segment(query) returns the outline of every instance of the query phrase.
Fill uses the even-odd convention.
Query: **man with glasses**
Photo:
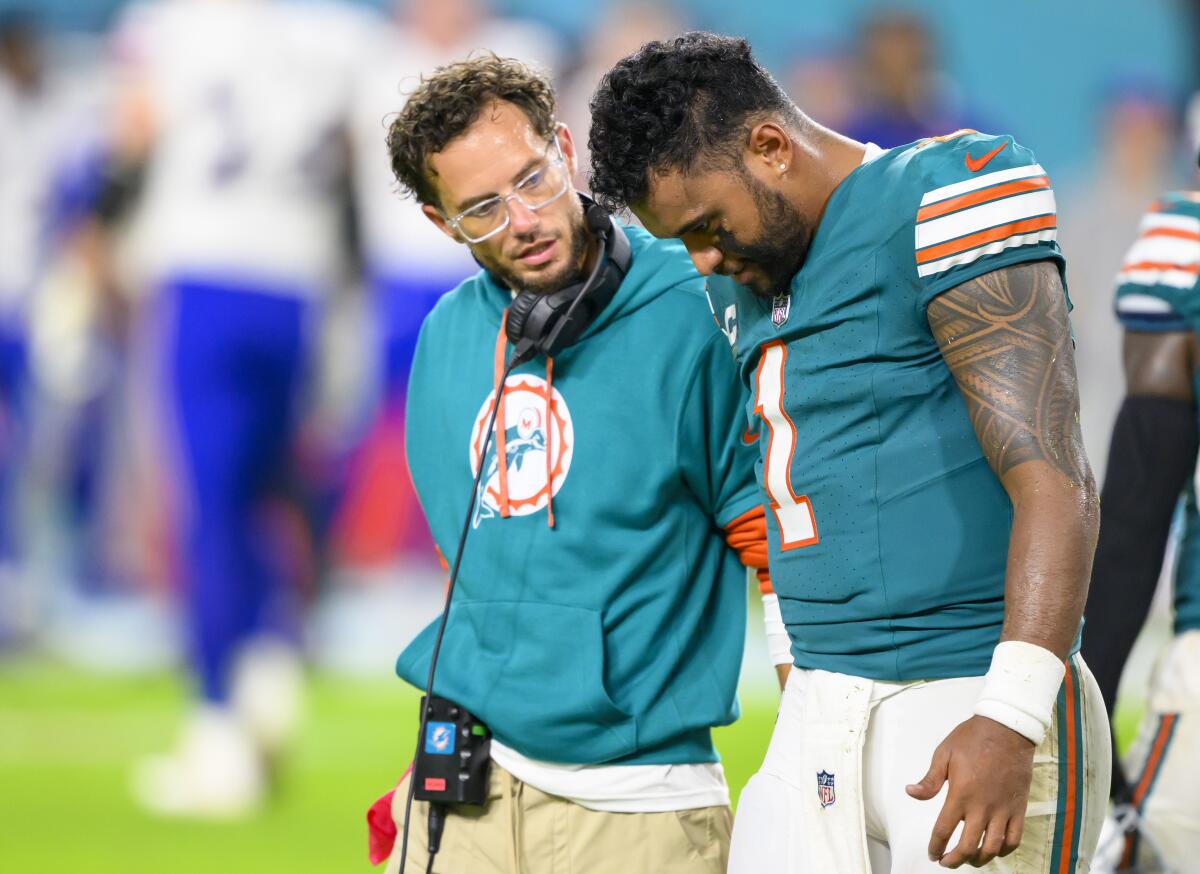
[[[517,62],[488,55],[445,67],[421,83],[391,125],[388,140],[394,174],[435,225],[468,248],[484,269],[442,298],[421,329],[409,383],[406,448],[414,484],[440,552],[453,557],[475,472],[484,467],[438,665],[434,692],[464,707],[487,724],[493,734],[488,801],[483,807],[451,806],[432,870],[450,872],[655,871],[724,872],[730,829],[728,790],[709,731],[738,715],[735,690],[743,646],[745,570],[765,567],[765,521],[753,478],[754,435],[747,435],[728,342],[708,314],[703,283],[680,244],[599,218],[628,242],[632,257],[612,297],[569,348],[525,362],[499,385],[513,352],[504,328],[530,292],[545,295],[576,287],[610,251],[594,235],[595,216],[569,185],[577,160],[571,132],[557,121],[549,81]],[[391,855],[396,872],[402,848],[390,844],[403,819],[407,782],[372,811],[375,860]],[[432,624],[398,658],[397,673],[415,686],[426,683],[435,628]],[[426,805],[414,803],[405,864],[408,872],[427,870]],[[480,454],[496,394],[502,397],[490,449]]]

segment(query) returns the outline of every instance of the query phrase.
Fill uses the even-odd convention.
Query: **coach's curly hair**
[[[555,129],[555,94],[549,78],[533,68],[515,59],[499,57],[492,53],[481,53],[462,61],[438,68],[429,76],[423,78],[390,123],[386,141],[392,170],[403,192],[426,204],[439,206],[432,181],[435,174],[427,161],[469,128],[487,105],[495,101],[507,101],[518,107],[527,115],[538,134],[549,140]]]
[[[743,148],[750,121],[769,114],[781,114],[798,123],[805,119],[771,76],[754,58],[745,39],[693,31],[666,41],[652,41],[617,63],[602,79],[590,103],[592,122],[589,139],[592,167],[590,183],[594,198],[611,211],[618,211],[645,198],[652,172],[734,165]]]

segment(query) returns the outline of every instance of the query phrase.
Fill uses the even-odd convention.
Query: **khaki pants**
[[[440,847],[434,859],[434,874],[725,874],[731,828],[731,815],[727,806],[659,813],[612,813],[591,810],[559,797],[548,795],[518,780],[492,762],[487,803],[481,807],[458,805],[449,808]],[[427,803],[413,801],[405,874],[425,874],[427,863]],[[399,832],[386,874],[398,874],[408,778],[395,791],[392,813]]]

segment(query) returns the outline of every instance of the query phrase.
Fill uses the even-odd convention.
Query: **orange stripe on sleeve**
[[[1052,214],[1044,216],[1012,222],[937,245],[918,250],[916,260],[919,265],[963,252],[1012,235],[1021,234],[1056,227],[1056,216]]]
[[[1049,188],[1049,179],[1044,175],[995,185],[925,206],[917,212],[917,222],[934,218],[971,206],[1014,194]]]
[[[1200,242],[1200,233],[1193,232],[1177,228],[1163,227],[1155,227],[1147,230],[1141,234],[1139,238],[1143,239],[1155,237],[1168,237]]]
[[[1136,263],[1127,263],[1122,266],[1122,271],[1132,271],[1136,270],[1155,271],[1175,271],[1200,275],[1200,264],[1179,264],[1163,262],[1140,262]]]

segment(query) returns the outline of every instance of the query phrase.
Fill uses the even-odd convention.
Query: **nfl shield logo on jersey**
[[[817,781],[818,797],[821,804],[822,808],[826,808],[833,804],[836,800],[835,785],[835,778],[834,774],[822,770],[817,773]]]
[[[789,317],[790,313],[791,297],[790,292],[774,296],[772,304],[772,322],[777,328],[783,325]]]

